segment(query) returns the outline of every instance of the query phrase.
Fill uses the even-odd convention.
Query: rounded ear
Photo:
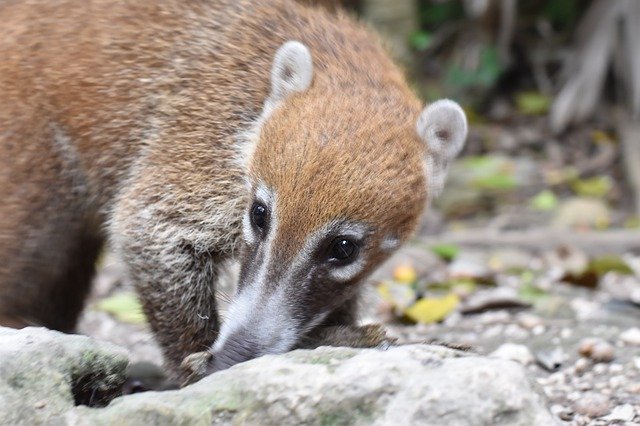
[[[285,99],[295,92],[301,92],[307,90],[311,83],[313,75],[313,66],[311,54],[308,48],[303,44],[297,41],[288,41],[279,48],[275,55],[271,72],[271,92],[267,101],[273,106]]]
[[[427,146],[427,160],[426,158],[429,192],[431,196],[437,196],[442,190],[450,162],[462,149],[467,136],[467,122],[465,114],[461,107],[454,101],[444,99],[432,103],[423,110],[417,122],[417,133]]]

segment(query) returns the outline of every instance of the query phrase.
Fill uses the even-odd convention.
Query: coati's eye
[[[251,221],[253,226],[260,229],[264,229],[267,224],[267,210],[265,206],[255,201],[251,209]]]
[[[339,237],[334,239],[330,245],[328,251],[328,260],[332,262],[338,263],[342,265],[349,263],[355,259],[358,252],[358,246],[353,242],[343,237]]]

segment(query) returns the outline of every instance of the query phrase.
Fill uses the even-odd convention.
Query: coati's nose
[[[239,333],[239,334],[231,336],[226,340],[221,348],[213,353],[213,358],[208,369],[208,374],[226,369],[236,364],[256,358],[260,354],[257,345],[250,341],[245,337],[243,337],[243,333]]]

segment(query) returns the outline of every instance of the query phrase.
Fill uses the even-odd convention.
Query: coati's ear
[[[279,48],[275,55],[271,71],[271,91],[265,107],[274,107],[279,103],[295,92],[302,92],[309,88],[313,77],[313,66],[311,54],[308,48],[303,44],[297,41],[288,41]]]
[[[430,198],[439,195],[444,185],[448,167],[453,158],[461,151],[467,136],[467,122],[465,114],[461,107],[454,101],[444,99],[432,103],[423,110],[417,122],[417,132],[427,146],[427,155],[426,164]]]

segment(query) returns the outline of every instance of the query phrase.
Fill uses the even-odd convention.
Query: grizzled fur
[[[282,262],[290,261],[302,247],[307,235],[338,216],[373,224],[369,262],[354,281],[358,281],[392,252],[381,248],[391,239],[402,243],[414,229],[425,204],[444,176],[428,168],[446,168],[447,160],[433,159],[416,122],[423,108],[371,33],[345,16],[335,16],[284,0],[211,0],[117,1],[105,0],[8,0],[0,3],[0,260],[0,324],[13,326],[40,325],[66,331],[73,331],[101,245],[108,239],[127,265],[153,330],[174,374],[185,356],[211,347],[219,329],[214,286],[224,264],[241,252],[250,259],[253,251],[242,242],[243,216],[252,199],[246,181],[278,188],[280,230],[274,243]],[[313,59],[313,82],[307,90],[270,106],[270,72],[276,51],[290,39],[307,46]],[[350,323],[353,318],[355,287],[337,301],[327,322]],[[322,303],[329,295],[320,295],[312,303]]]

